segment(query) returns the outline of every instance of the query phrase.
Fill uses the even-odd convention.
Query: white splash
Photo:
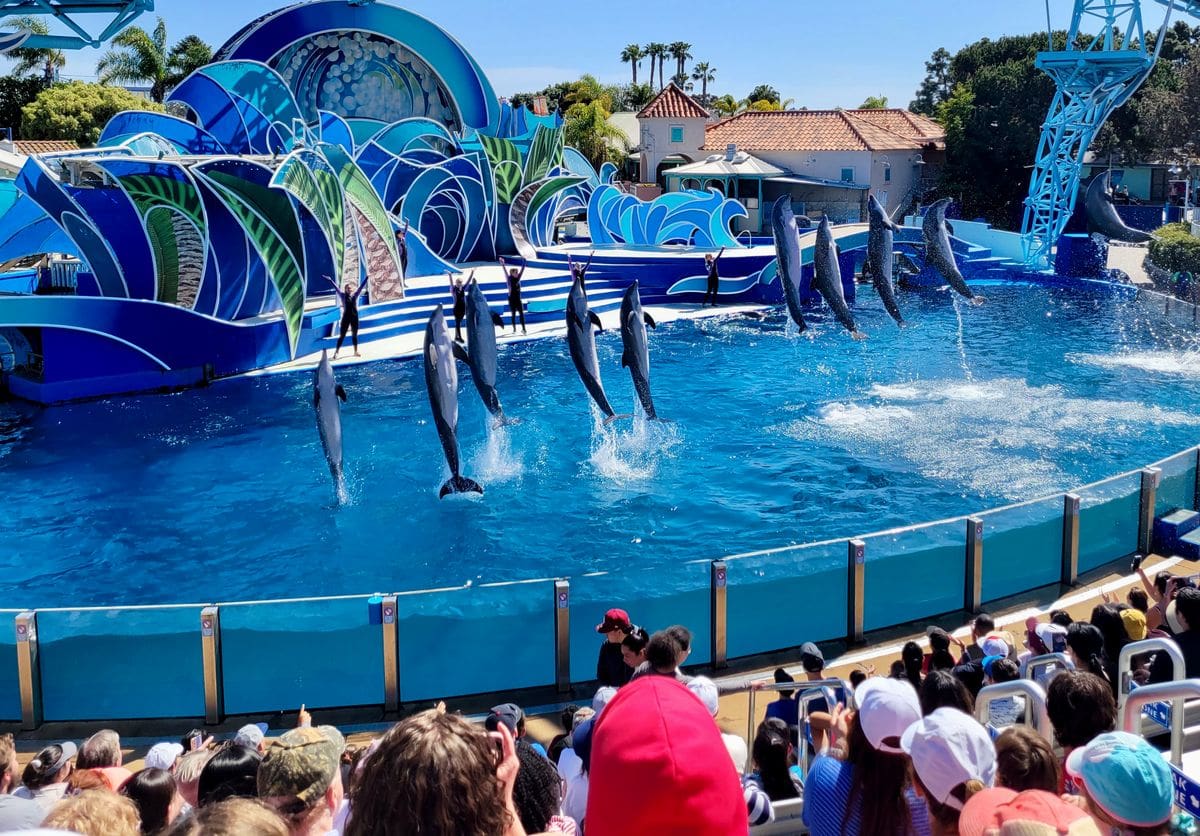
[[[1073,363],[1111,369],[1135,369],[1148,372],[1196,378],[1200,378],[1200,350],[1184,351],[1137,351],[1119,354],[1104,355],[1083,353],[1068,354],[1066,359]]]
[[[525,471],[525,465],[520,456],[513,451],[509,425],[495,423],[489,418],[486,439],[476,450],[472,460],[472,471],[478,474],[477,480],[484,484],[496,484],[520,479]]]
[[[655,477],[662,459],[673,454],[671,450],[681,442],[675,424],[648,420],[640,410],[631,419],[622,417],[605,424],[599,412],[593,408],[593,427],[590,462],[596,473],[604,480],[615,483],[630,483],[647,481]]]
[[[777,429],[794,439],[838,444],[861,456],[902,462],[928,478],[945,480],[980,493],[1021,499],[1062,489],[1070,480],[1057,463],[1068,454],[1073,458],[1090,455],[1114,437],[1135,437],[1146,423],[1162,426],[1200,426],[1200,416],[1134,401],[1098,400],[1068,396],[1059,386],[1032,387],[1022,379],[1006,378],[986,381],[932,381],[873,386],[862,399],[827,403],[810,416],[785,422]]]

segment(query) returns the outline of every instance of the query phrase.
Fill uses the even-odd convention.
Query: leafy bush
[[[100,84],[72,81],[65,84],[58,84],[40,93],[35,100],[22,109],[21,136],[30,139],[50,139],[73,140],[83,147],[94,147],[105,124],[117,113],[126,110],[162,110],[162,106],[120,88]]]
[[[1200,274],[1200,239],[1191,234],[1190,225],[1183,223],[1171,223],[1160,228],[1154,233],[1156,237],[1149,245],[1149,259],[1158,268],[1169,273],[1185,271]]]

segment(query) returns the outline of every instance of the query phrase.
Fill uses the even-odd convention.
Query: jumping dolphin
[[[496,389],[497,352],[496,325],[503,326],[500,317],[490,309],[487,301],[476,280],[472,279],[466,288],[466,327],[468,342],[466,350],[459,342],[451,343],[455,356],[469,367],[475,385],[486,408],[502,423],[507,423]]]
[[[945,217],[946,210],[951,202],[951,198],[943,198],[929,207],[923,221],[923,236],[926,248],[926,263],[932,265],[954,290],[966,298],[975,302],[982,302],[982,297],[976,296],[968,286],[957,266],[951,245]]]
[[[577,371],[588,393],[604,415],[606,424],[618,417],[629,417],[616,415],[608,400],[601,381],[593,325],[603,331],[599,317],[590,309],[582,280],[576,275],[568,296],[566,307],[567,340],[570,355]]]
[[[1085,209],[1088,222],[1092,231],[1099,233],[1110,239],[1130,243],[1140,243],[1153,240],[1154,236],[1148,233],[1128,227],[1122,220],[1114,207],[1110,189],[1110,172],[1106,171],[1093,179],[1087,190],[1085,198]]]
[[[845,299],[839,262],[831,226],[827,217],[823,217],[818,227],[814,257],[814,279],[813,284],[829,306],[840,323],[850,332],[852,337],[857,340],[865,339],[866,335],[859,331]]]
[[[896,302],[894,286],[894,232],[897,227],[875,196],[870,194],[868,201],[869,221],[868,246],[868,260],[872,281],[887,311],[899,325],[904,325],[904,320]]]
[[[337,384],[327,350],[323,350],[320,362],[313,374],[313,396],[318,428],[328,466],[333,477],[339,501],[344,501],[346,494],[343,469],[342,431],[340,417],[340,401],[345,402],[347,398],[345,391],[341,385]]]
[[[622,366],[629,369],[638,398],[648,418],[658,420],[651,393],[649,381],[649,358],[646,326],[656,329],[656,324],[652,317],[643,310],[640,299],[639,284],[635,279],[624,294],[620,310],[621,330],[623,345]]]
[[[807,327],[803,316],[799,290],[802,273],[801,256],[796,221],[789,196],[784,195],[774,203],[772,211],[772,227],[777,257],[778,274],[783,288],[788,311],[801,332]]]
[[[447,494],[468,492],[483,493],[483,489],[478,483],[461,475],[458,445],[456,434],[458,415],[458,402],[457,398],[458,378],[451,338],[447,329],[442,305],[438,305],[427,323],[424,340],[424,367],[427,390],[435,424],[447,463],[451,471],[451,477],[440,489],[438,498],[444,498]]]

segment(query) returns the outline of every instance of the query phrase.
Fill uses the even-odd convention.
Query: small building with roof
[[[761,231],[765,206],[785,194],[790,195],[797,214],[828,215],[839,223],[865,219],[867,194],[871,191],[894,215],[921,198],[944,163],[945,145],[944,128],[929,118],[900,109],[870,110],[839,110],[749,111],[706,126],[703,151],[730,161],[743,156],[742,170],[774,168],[782,172],[771,176],[739,178],[736,193],[722,189],[728,196],[741,198],[751,213],[750,231]],[[670,188],[692,187],[685,178],[669,177]]]
[[[703,151],[706,141],[706,128],[713,120],[710,112],[674,83],[670,83],[637,114],[639,133],[637,145],[640,162],[640,181],[647,183],[662,183],[664,171],[677,166],[701,161],[711,153]]]

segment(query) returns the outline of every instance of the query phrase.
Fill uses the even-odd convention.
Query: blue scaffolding
[[[30,49],[80,49],[86,47],[98,47],[128,26],[142,13],[153,10],[154,0],[0,0],[0,17],[27,16],[53,18],[75,34],[40,35],[22,31],[0,31],[0,53],[19,47]],[[108,17],[108,22],[98,31],[83,24],[90,15]]]

